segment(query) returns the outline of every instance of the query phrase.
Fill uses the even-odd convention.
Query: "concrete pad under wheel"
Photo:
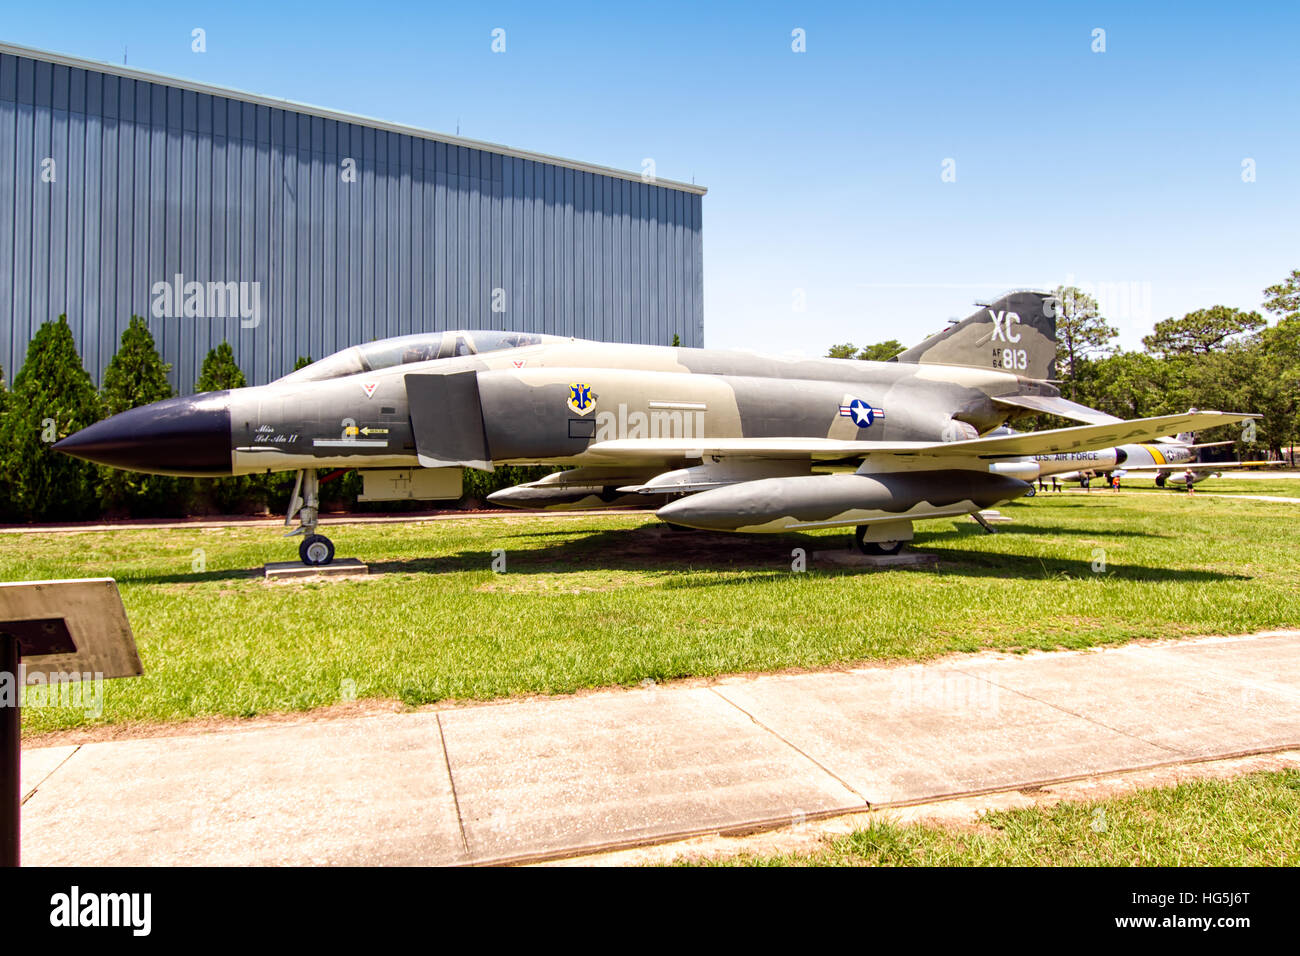
[[[812,560],[817,563],[854,567],[873,568],[921,567],[931,567],[938,564],[938,556],[929,553],[905,551],[895,555],[869,555],[845,549],[839,550],[816,551],[812,553]]]
[[[267,563],[264,567],[265,580],[293,579],[320,576],[325,577],[333,577],[368,574],[368,566],[357,559],[336,559],[327,565],[306,565],[300,562],[279,562]]]

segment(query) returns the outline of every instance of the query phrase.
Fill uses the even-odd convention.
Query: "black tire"
[[[1025,493],[1024,497],[1034,497],[1038,490],[1032,487]]]
[[[302,563],[309,566],[324,566],[330,564],[334,557],[335,549],[331,540],[322,535],[313,534],[305,537],[300,544],[299,552]]]
[[[856,527],[854,538],[855,545],[858,551],[866,555],[879,556],[895,555],[899,553],[906,542],[901,540],[893,541],[872,542],[866,541],[865,536],[869,526]]]

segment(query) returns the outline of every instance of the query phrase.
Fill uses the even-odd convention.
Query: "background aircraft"
[[[851,526],[858,547],[869,553],[895,553],[912,535],[913,520],[969,514],[1025,494],[1041,469],[1034,456],[1083,452],[1243,420],[1243,414],[1204,411],[1125,422],[1064,399],[1050,382],[1055,356],[1055,300],[1041,292],[1013,292],[888,362],[781,358],[744,352],[604,343],[512,332],[450,332],[411,336],[351,347],[269,385],[175,398],[123,412],[63,439],[55,449],[108,466],[162,474],[206,476],[294,470],[300,474],[285,523],[298,517],[302,561],[322,565],[333,559],[333,544],[317,532],[318,468],[360,468],[367,498],[458,498],[463,469],[507,464],[564,466],[565,471],[492,497],[495,501],[532,507],[646,501],[669,523],[712,530],[762,532]],[[1037,433],[989,435],[1010,420],[1048,412],[1087,424]]]
[[[1051,455],[1040,459],[1041,473],[1046,476],[1055,475],[1059,481],[1072,482],[1104,476],[1118,475],[1121,479],[1129,476],[1154,478],[1157,488],[1169,485],[1185,487],[1189,480],[1194,484],[1227,470],[1274,465],[1280,463],[1264,461],[1238,461],[1202,462],[1197,460],[1200,449],[1234,444],[1230,441],[1195,443],[1192,433],[1183,433],[1174,438],[1163,438],[1150,443],[1132,444],[1075,455]]]

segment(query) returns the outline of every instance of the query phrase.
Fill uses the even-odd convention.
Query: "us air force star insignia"
[[[577,414],[584,416],[594,409],[596,402],[596,397],[591,391],[591,385],[583,383],[572,383],[569,387],[569,397],[567,403],[568,408]]]
[[[364,382],[361,386],[365,392],[367,398],[371,398],[376,390],[378,382]]]
[[[850,403],[839,405],[839,415],[843,417],[849,417],[857,428],[870,427],[876,419],[885,418],[885,411],[881,408],[874,407],[860,399],[853,399]]]

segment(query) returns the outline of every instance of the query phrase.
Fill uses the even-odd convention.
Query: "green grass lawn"
[[[397,699],[415,705],[451,698],[481,699],[691,676],[829,665],[856,660],[913,659],[977,649],[1077,648],[1144,638],[1245,632],[1300,624],[1300,506],[1222,498],[1100,493],[1039,497],[1002,508],[1015,522],[987,536],[970,519],[920,522],[915,547],[939,555],[938,569],[869,571],[812,564],[808,573],[791,572],[791,550],[845,546],[847,534],[744,537],[673,531],[646,516],[499,518],[329,527],[340,556],[358,556],[372,565],[370,579],[268,584],[260,576],[264,562],[294,558],[297,542],[264,527],[0,535],[0,580],[104,576],[117,578],[146,670],[143,678],[107,682],[104,714],[94,719],[70,708],[28,708],[23,714],[28,734],[92,724],[305,710],[356,697]],[[506,574],[491,571],[493,549],[505,550]]]
[[[1207,478],[1195,485],[1195,494],[1253,494],[1300,498],[1300,479],[1241,478],[1227,477]],[[1152,478],[1122,478],[1123,491],[1137,491],[1177,495],[1186,493],[1182,487],[1169,486],[1163,489],[1155,486]],[[1108,490],[1103,483],[1103,479],[1095,479],[1090,494]],[[1081,490],[1077,482],[1067,486],[1073,490]]]
[[[1147,790],[1098,802],[1061,803],[1049,809],[1030,808],[986,813],[975,826],[958,827],[880,822],[826,842],[824,848],[808,853],[763,857],[744,855],[717,861],[705,861],[705,865],[796,866],[1294,866],[1300,864],[1300,770],[1250,774],[1236,779],[1188,782],[1171,788]]]

